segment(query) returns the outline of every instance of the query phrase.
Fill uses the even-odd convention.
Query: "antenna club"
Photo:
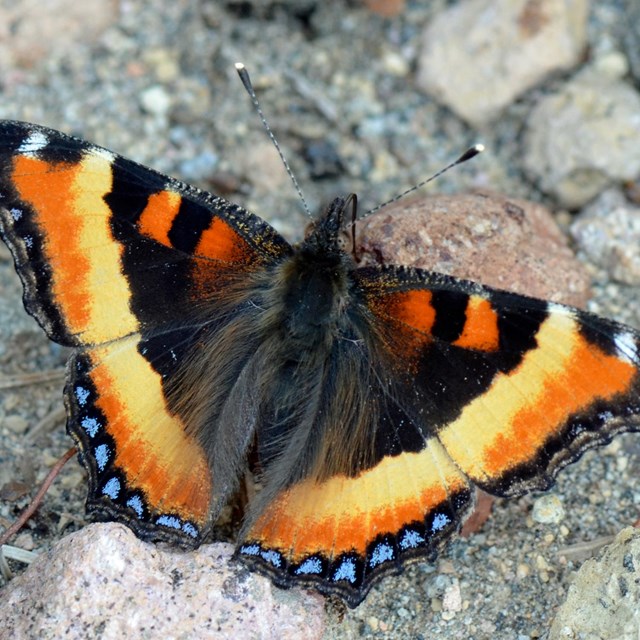
[[[236,62],[234,65],[235,69],[239,72],[245,69],[245,65],[241,62]]]
[[[454,165],[463,163],[469,160],[485,150],[484,144],[476,144],[468,149],[455,161]]]

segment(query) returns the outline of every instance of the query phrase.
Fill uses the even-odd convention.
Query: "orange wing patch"
[[[139,323],[129,308],[129,290],[127,281],[120,269],[120,247],[113,239],[109,225],[111,210],[102,198],[111,190],[112,180],[111,164],[114,157],[107,152],[97,150],[86,154],[80,162],[52,164],[31,156],[16,156],[11,178],[20,198],[35,211],[34,220],[44,239],[43,250],[51,275],[51,287],[52,293],[70,332],[85,344],[102,343],[136,331]]]
[[[393,557],[409,560],[420,547],[422,557],[456,527],[472,503],[467,480],[451,461],[437,439],[430,438],[421,452],[386,457],[376,466],[352,478],[337,476],[321,483],[305,481],[284,492],[250,530],[239,552],[250,564],[253,557],[281,570],[285,567],[301,581],[320,582],[317,587],[328,592],[335,590],[353,606],[361,600],[372,579],[377,579],[379,566]],[[357,583],[360,589],[351,591],[350,584]],[[390,562],[387,571],[399,566]]]
[[[72,434],[83,452],[97,461],[92,473],[93,490],[89,506],[99,512],[104,509],[101,496],[131,507],[132,527],[138,531],[149,521],[184,530],[191,538],[194,529],[200,534],[208,522],[211,497],[211,478],[205,455],[199,444],[185,433],[184,426],[178,417],[169,413],[163,393],[161,377],[137,351],[138,336],[133,336],[93,349],[80,357],[83,374],[73,381],[69,394],[73,411]],[[141,503],[146,516],[137,524],[135,516],[142,517]],[[133,504],[129,504],[132,495],[137,497]]]
[[[147,205],[142,213],[138,222],[138,227],[141,233],[147,236],[166,246],[172,246],[169,237],[169,233],[182,201],[180,194],[166,190],[150,195]]]
[[[488,300],[475,296],[471,296],[468,301],[464,326],[460,337],[453,342],[455,346],[483,351],[496,351],[499,346],[498,316]]]
[[[527,352],[519,366],[507,374],[498,374],[489,389],[463,408],[459,418],[439,431],[439,437],[448,453],[465,474],[480,484],[490,483],[517,466],[534,460],[547,441],[560,435],[569,418],[599,400],[610,401],[629,392],[637,374],[636,367],[629,362],[603,352],[595,344],[587,343],[573,317],[566,313],[552,313],[543,323],[537,335],[538,347]]]
[[[245,239],[225,220],[212,214],[208,227],[202,230],[194,252],[195,256],[212,260],[227,262],[246,262],[257,257]],[[138,221],[138,228],[140,233],[168,247],[174,247],[169,236],[180,210],[184,198],[178,193],[170,190],[164,190],[150,195],[147,204]]]

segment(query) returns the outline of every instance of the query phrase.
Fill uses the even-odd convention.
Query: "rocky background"
[[[266,219],[293,240],[300,239],[307,222],[299,200],[236,75],[232,64],[241,59],[251,72],[263,108],[314,212],[336,195],[357,192],[363,212],[385,201],[444,166],[471,144],[482,140],[488,151],[441,178],[425,191],[443,194],[488,190],[548,208],[562,234],[549,216],[516,242],[506,226],[496,226],[484,257],[466,256],[467,267],[498,262],[536,264],[556,283],[588,281],[594,289],[588,308],[640,328],[640,3],[636,0],[432,0],[270,1],[146,0],[24,0],[0,3],[0,117],[31,121],[72,133],[243,204]],[[625,436],[566,470],[549,494],[495,503],[491,518],[469,538],[455,538],[434,564],[422,563],[380,583],[358,609],[341,614],[302,592],[279,592],[267,582],[226,568],[229,546],[210,546],[192,557],[137,542],[121,526],[84,528],[85,478],[79,464],[68,463],[34,518],[12,544],[36,560],[29,571],[16,559],[0,560],[4,582],[0,625],[14,637],[177,637],[452,638],[497,639],[638,637],[640,545],[633,530],[622,533],[617,545],[597,556],[600,546],[638,518],[640,451],[637,437]],[[15,520],[52,464],[70,447],[60,412],[64,351],[48,342],[20,304],[20,288],[7,251],[0,246],[0,527]],[[445,231],[436,225],[414,231],[437,245],[444,239],[454,247],[465,218],[464,206]],[[545,242],[546,233],[572,247],[580,262],[546,263],[562,250]],[[530,245],[542,245],[533,259],[527,252]],[[483,222],[484,209],[478,209],[473,225]],[[580,577],[573,574],[592,555]]]

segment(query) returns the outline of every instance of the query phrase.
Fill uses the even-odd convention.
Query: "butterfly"
[[[72,348],[65,390],[68,429],[88,474],[87,510],[94,519],[124,522],[144,541],[167,541],[189,549],[200,545],[249,468],[263,487],[248,506],[235,557],[283,587],[308,586],[357,606],[381,576],[400,572],[409,561],[431,559],[473,510],[476,486],[494,496],[513,497],[549,488],[559,470],[621,431],[638,430],[640,335],[633,329],[579,310],[436,273],[394,265],[359,266],[343,235],[352,220],[354,199],[337,197],[314,223],[301,243],[292,246],[266,222],[237,205],[156,172],[92,144],[37,125],[0,121],[0,233],[11,251],[24,288],[24,305],[52,340]]]

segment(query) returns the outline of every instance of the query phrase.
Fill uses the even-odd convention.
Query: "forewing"
[[[176,181],[98,147],[36,125],[5,121],[0,122],[0,234],[10,248],[24,288],[24,304],[53,340],[78,349],[71,360],[66,399],[69,410],[68,431],[75,440],[90,477],[87,508],[100,517],[125,521],[143,538],[174,539],[189,546],[198,543],[206,524],[213,491],[201,434],[188,423],[199,408],[173,401],[168,392],[179,373],[182,377],[193,354],[210,333],[236,318],[233,300],[219,313],[219,301],[230,289],[241,293],[245,279],[290,252],[290,246],[267,224],[237,206]],[[241,458],[245,452],[226,452]]]

